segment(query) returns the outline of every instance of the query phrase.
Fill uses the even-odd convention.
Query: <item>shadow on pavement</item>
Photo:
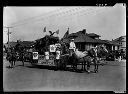
[[[86,71],[84,71],[80,69],[77,69],[77,71],[75,70],[72,69],[74,68],[68,67],[64,70],[65,69],[56,69],[56,67],[52,66],[40,66],[36,65],[34,66],[22,66],[25,67],[30,68],[43,69],[51,70],[56,71],[66,71],[78,73],[85,73],[90,74]],[[96,73],[94,71],[90,70],[90,73]],[[19,65],[17,66],[21,66],[23,65]]]
[[[31,68],[44,69],[56,71],[66,71],[79,73],[83,73],[84,72],[80,70],[82,69],[79,69],[76,71],[69,67],[68,66],[65,70],[63,69],[56,69],[56,67],[52,66],[41,66],[35,65],[37,66],[26,66],[24,67]]]
[[[24,66],[22,65],[16,65],[19,66]]]
[[[6,68],[11,69],[15,67],[6,66]]]
[[[119,65],[109,64],[105,64],[108,66],[119,66],[124,67],[126,66]]]
[[[6,68],[10,68],[10,66],[6,66]]]
[[[40,67],[35,65],[36,66],[26,66],[24,67],[33,68],[42,68],[44,67]]]
[[[41,66],[36,65],[32,66],[24,66],[28,68],[32,68],[43,69],[54,70],[55,68],[54,67],[46,66]]]

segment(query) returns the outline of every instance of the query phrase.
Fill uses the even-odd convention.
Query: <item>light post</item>
[[[13,33],[8,31],[10,30],[9,29],[14,27],[5,27],[5,26],[3,27],[8,29],[7,33],[8,35],[8,50],[9,48],[9,34]]]

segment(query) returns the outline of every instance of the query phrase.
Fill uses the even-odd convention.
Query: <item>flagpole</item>
[[[58,36],[59,34],[59,28],[56,32],[58,38],[60,37]]]
[[[57,36],[58,38],[58,33]]]
[[[44,36],[46,36],[46,27],[45,25],[44,29],[43,33],[44,31]]]
[[[8,29],[8,32],[7,31],[8,37],[8,50],[9,48],[9,34],[11,34],[11,32],[9,30],[10,28],[14,28],[12,27],[4,27]]]
[[[59,38],[58,34],[60,33],[57,33],[57,37]]]
[[[68,33],[69,35],[69,26],[67,31]],[[66,37],[67,37],[67,36],[66,35]]]

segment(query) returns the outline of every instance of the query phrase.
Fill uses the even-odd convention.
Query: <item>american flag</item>
[[[62,37],[65,38],[69,35],[69,27],[68,29],[64,36]]]
[[[56,34],[59,34],[59,28],[56,32]]]

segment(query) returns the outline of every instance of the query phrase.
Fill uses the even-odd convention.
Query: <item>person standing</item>
[[[70,50],[70,55],[71,57],[73,53],[76,49],[76,46],[74,42],[74,39],[71,39],[69,50]]]

